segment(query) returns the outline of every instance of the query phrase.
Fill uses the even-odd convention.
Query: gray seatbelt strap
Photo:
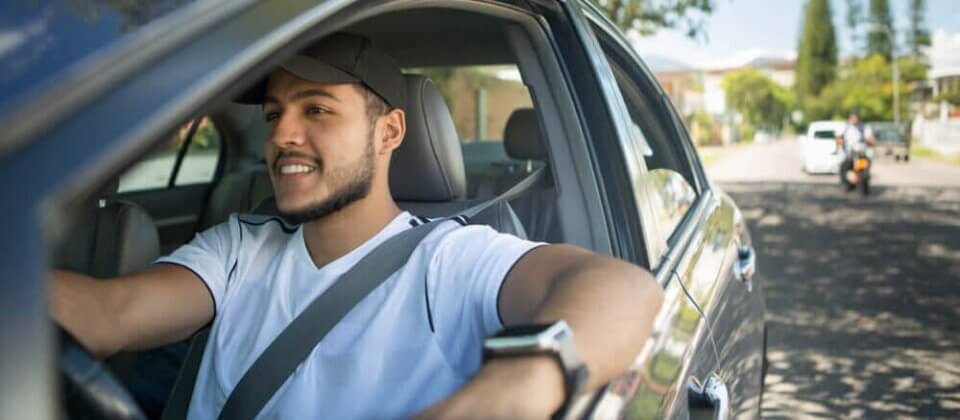
[[[460,215],[471,218],[497,203],[512,200],[525,192],[541,183],[546,174],[546,166],[536,170],[518,183],[513,186],[496,197],[490,200],[470,208],[460,213]]]
[[[218,419],[253,419],[334,326],[367,295],[405,264],[414,250],[424,237],[442,223],[441,219],[402,232],[388,239],[369,253],[344,274],[326,291],[309,304],[307,308],[289,324],[264,351],[247,371],[228,397]],[[198,336],[191,346],[184,368],[193,368],[192,375],[181,373],[163,416],[164,420],[186,417],[187,410],[206,340]],[[459,215],[471,218],[498,202],[510,200],[537,184],[544,178],[545,170],[541,168],[511,188],[495,198],[466,210]],[[182,383],[191,378],[190,385]]]
[[[204,351],[210,332],[209,326],[200,330],[191,340],[186,357],[175,382],[161,416],[161,420],[181,420],[186,419],[190,402]]]

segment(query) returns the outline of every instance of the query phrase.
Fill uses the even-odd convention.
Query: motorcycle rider
[[[847,181],[846,177],[846,173],[853,168],[854,157],[857,152],[866,150],[867,147],[876,145],[876,139],[872,130],[869,126],[866,126],[861,122],[859,112],[855,111],[851,111],[848,117],[847,123],[843,130],[837,134],[836,140],[838,148],[843,151],[845,156],[843,161],[840,166],[839,173],[841,184],[846,185],[849,190],[855,189],[855,185]]]

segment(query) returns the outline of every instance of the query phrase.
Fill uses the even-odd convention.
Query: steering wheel
[[[69,418],[91,418],[116,420],[125,419],[145,419],[143,412],[126,389],[107,368],[103,363],[92,356],[69,332],[57,325],[61,346],[61,370],[63,381],[62,395]]]

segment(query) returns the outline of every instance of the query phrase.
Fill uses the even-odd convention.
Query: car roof
[[[48,0],[38,0],[25,2],[9,2],[0,16],[0,35],[10,41],[0,45],[0,102],[0,112],[28,96],[39,87],[62,77],[87,58],[125,38],[129,37],[143,27],[194,1],[190,0],[159,0],[147,2],[109,2],[89,1],[67,2]]]

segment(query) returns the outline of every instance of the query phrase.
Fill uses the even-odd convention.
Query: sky
[[[652,37],[641,38],[630,36],[642,57],[657,56],[681,62],[696,68],[711,68],[733,66],[759,54],[789,57],[795,57],[802,21],[804,0],[715,0],[715,12],[707,18],[705,29],[706,40],[691,40],[680,30],[662,30]],[[926,25],[932,33],[941,30],[956,33],[960,32],[960,0],[927,0]],[[848,55],[851,49],[845,23],[846,0],[830,0],[841,55]],[[904,32],[909,27],[908,0],[889,0],[896,30]],[[905,39],[898,35],[898,42],[903,43]],[[863,0],[865,14],[868,0]]]

